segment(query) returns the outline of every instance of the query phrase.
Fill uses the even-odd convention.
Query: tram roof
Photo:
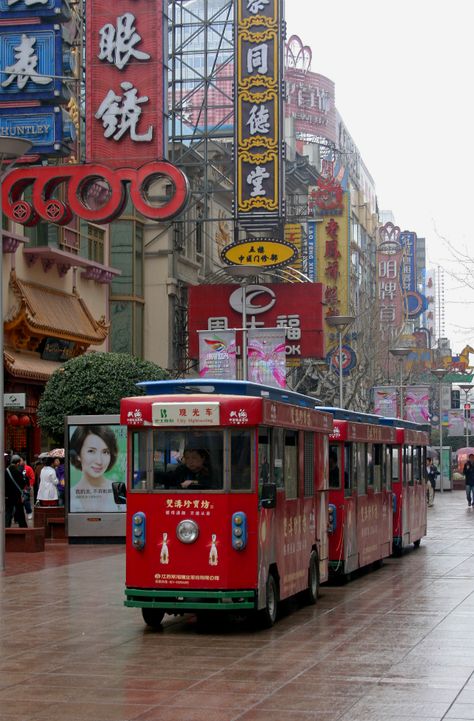
[[[384,425],[407,429],[412,430],[422,431],[430,433],[431,431],[431,426],[428,424],[423,424],[394,417],[380,417],[380,423]]]
[[[163,395],[196,394],[200,393],[209,394],[238,395],[252,397],[262,397],[281,402],[319,410],[328,410],[316,405],[320,402],[318,399],[285,389],[273,387],[247,381],[212,379],[180,379],[160,381],[144,381],[136,384],[144,389],[147,395]]]
[[[352,422],[356,422],[376,424],[380,424],[380,416],[373,414],[350,410],[346,409],[323,406],[318,406],[317,410],[328,412],[332,414],[335,420],[343,420]]]

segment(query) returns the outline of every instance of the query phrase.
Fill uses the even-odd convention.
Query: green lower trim
[[[125,591],[126,599],[123,604],[128,607],[151,608],[163,609],[171,613],[180,613],[184,611],[214,610],[221,611],[244,610],[256,610],[256,592],[252,590],[220,591],[177,590],[156,590],[127,588]]]

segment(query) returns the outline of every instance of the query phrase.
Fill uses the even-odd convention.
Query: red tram
[[[329,550],[330,568],[335,573],[346,576],[358,569],[378,562],[392,554],[393,503],[392,496],[392,463],[391,448],[396,440],[396,429],[380,425],[380,417],[346,410],[324,408],[334,415],[334,429],[330,437],[329,462],[330,471],[329,478],[330,519]]]
[[[238,611],[247,613],[258,612],[263,625],[270,626],[275,621],[278,601],[304,591],[309,602],[316,603],[319,585],[328,578],[328,438],[333,426],[331,414],[314,408],[314,400],[299,394],[241,381],[190,380],[142,383],[148,395],[121,400],[121,424],[128,426],[127,544],[126,549],[126,606],[140,607],[146,624],[157,627],[166,613]],[[201,456],[201,469],[186,467],[192,452]],[[125,489],[115,485],[114,493],[123,500]],[[387,534],[391,534],[391,523],[387,522]]]
[[[418,547],[427,529],[427,511],[425,473],[426,461],[426,450],[429,443],[429,426],[414,423],[395,418],[381,418],[381,424],[394,428],[396,432],[396,440],[391,449],[392,485],[394,499],[393,506],[393,555],[399,555],[405,548],[411,544]]]

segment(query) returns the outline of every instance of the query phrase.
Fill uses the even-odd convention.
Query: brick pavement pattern
[[[0,721],[386,721],[474,720],[474,509],[467,508],[463,490],[436,494],[435,506],[429,510],[429,531],[419,550],[410,550],[400,559],[388,559],[382,568],[342,586],[325,586],[316,607],[294,607],[269,631],[257,631],[247,623],[224,624],[219,628],[202,628],[193,616],[166,617],[163,630],[155,632],[143,626],[139,610],[123,608],[124,548],[116,546],[70,546],[48,542],[44,554],[7,553],[7,570],[0,577]]]

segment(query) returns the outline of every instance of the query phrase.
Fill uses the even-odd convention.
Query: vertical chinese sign
[[[236,106],[235,117],[235,211],[237,223],[244,228],[258,228],[267,229],[279,226],[283,213],[283,192],[282,185],[283,163],[282,155],[283,53],[282,27],[283,23],[282,0],[235,0],[235,46],[236,50],[235,71]]]
[[[381,241],[377,249],[377,282],[379,318],[378,325],[380,337],[389,344],[395,341],[400,333],[405,319],[403,296],[403,292],[400,281],[402,275],[403,251],[399,242],[400,229],[391,223],[386,223],[379,231]]]
[[[317,260],[316,264],[317,280],[325,285],[323,301],[326,307],[325,317],[337,315],[347,315],[349,310],[349,224],[348,219],[349,205],[348,194],[341,191],[337,195],[337,202],[331,204],[331,208],[327,207],[327,197],[324,193],[324,200],[314,196],[316,203],[316,215],[324,217],[317,227]],[[337,335],[331,327],[325,321],[324,328],[326,349],[337,348]]]
[[[139,167],[147,162],[162,158],[164,146],[163,104],[164,82],[163,57],[163,18],[162,3],[151,0],[124,0],[119,3],[113,3],[108,0],[89,0],[86,4],[86,61],[87,65],[86,88],[86,161],[103,163],[111,167]]]

